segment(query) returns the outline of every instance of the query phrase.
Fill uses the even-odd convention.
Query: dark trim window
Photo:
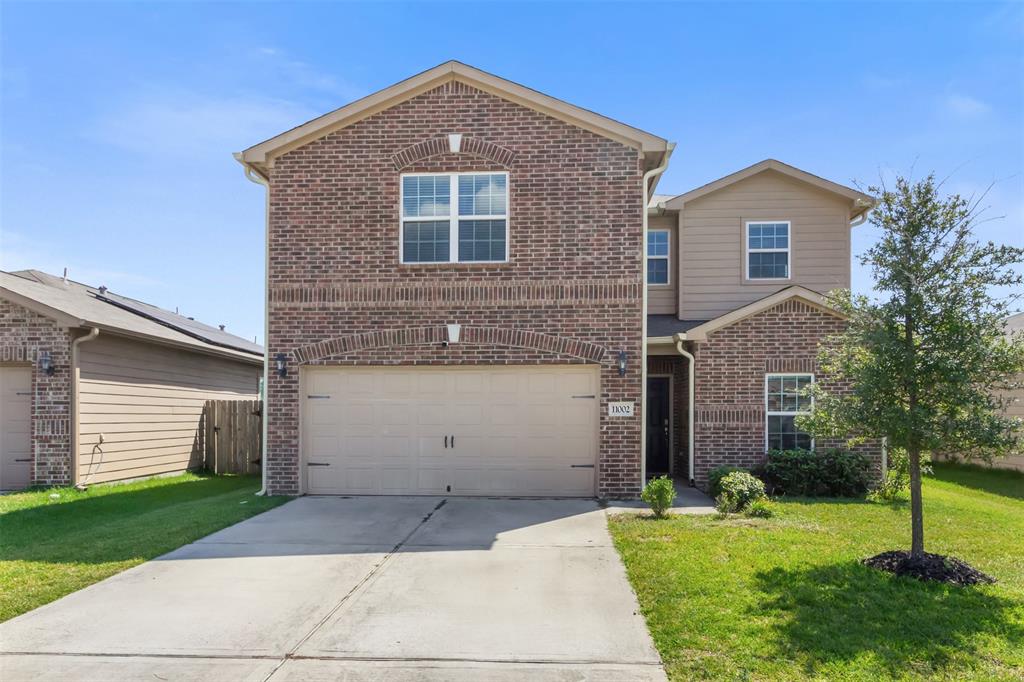
[[[666,285],[670,283],[670,270],[669,266],[670,258],[670,230],[649,230],[647,244],[647,283],[651,285]]]
[[[475,262],[507,262],[509,234],[508,223],[508,173],[407,174],[401,176],[401,223],[400,256],[402,263]]]
[[[746,222],[746,271],[748,280],[776,280],[789,279],[791,275],[790,259],[791,255],[790,221],[778,221],[774,222]]]
[[[797,415],[809,413],[813,406],[813,399],[807,392],[814,380],[813,374],[768,374],[765,381],[766,432],[766,450],[813,449],[813,440],[810,435],[799,430],[794,422]]]

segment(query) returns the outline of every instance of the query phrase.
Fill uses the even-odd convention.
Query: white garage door
[[[314,494],[419,494],[561,496],[593,496],[598,436],[598,370],[592,366],[525,367],[403,368],[310,368],[304,371],[302,448],[307,492]]]
[[[31,393],[31,369],[23,367],[0,367],[0,490],[12,490],[27,487],[31,480],[31,460],[30,415]]]

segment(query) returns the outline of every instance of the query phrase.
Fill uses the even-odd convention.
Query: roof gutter
[[[265,191],[265,269],[264,295],[265,299],[264,322],[264,345],[262,386],[263,390],[261,410],[262,445],[261,454],[261,488],[256,494],[260,496],[267,495],[268,447],[268,412],[269,370],[269,274],[270,258],[269,236],[270,222],[269,218],[270,202],[270,194],[269,179],[242,159],[241,154],[236,154],[235,158],[245,167],[245,175],[248,180],[263,187]]]
[[[862,210],[857,214],[851,220],[849,225],[851,229],[856,227],[866,222],[871,209],[874,207],[876,202],[862,199],[857,199],[854,203],[855,208],[859,208]]]
[[[668,143],[664,156],[660,165],[648,171],[643,175],[642,188],[642,267],[641,271],[642,281],[642,323],[641,346],[641,386],[640,401],[641,407],[640,468],[640,477],[639,484],[641,491],[646,483],[646,446],[647,424],[647,398],[646,394],[647,378],[647,330],[648,296],[647,271],[648,261],[647,253],[648,249],[648,206],[651,196],[649,189],[651,181],[659,176],[666,170],[675,147],[675,143]]]

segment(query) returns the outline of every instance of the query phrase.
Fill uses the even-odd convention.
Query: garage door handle
[[[454,448],[455,446],[455,437],[453,434],[451,437],[451,447]]]
[[[330,466],[330,463],[309,462],[308,461],[307,466]]]
[[[573,464],[575,465],[570,465],[570,468],[588,468],[593,469],[595,465],[591,464]]]

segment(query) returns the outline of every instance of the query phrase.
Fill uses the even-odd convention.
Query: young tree
[[[918,183],[899,177],[893,189],[873,187],[868,190],[879,198],[870,222],[882,231],[881,240],[859,258],[872,269],[877,297],[855,296],[843,291],[834,296],[834,302],[850,319],[845,332],[821,346],[819,362],[824,374],[849,390],[828,392],[817,388],[815,413],[801,421],[803,428],[820,435],[853,436],[855,440],[887,438],[889,446],[903,449],[908,455],[912,521],[912,558],[924,556],[923,517],[921,487],[921,455],[926,452],[954,452],[986,456],[1003,453],[1020,442],[1020,423],[1005,416],[999,391],[1020,386],[1020,375],[1024,370],[1024,338],[1006,336],[1003,321],[1021,295],[1022,278],[1012,266],[1024,262],[1024,249],[975,242],[972,231],[978,217],[978,203],[955,195],[943,197],[933,174]],[[1010,295],[998,296],[997,288],[1009,289]]]

